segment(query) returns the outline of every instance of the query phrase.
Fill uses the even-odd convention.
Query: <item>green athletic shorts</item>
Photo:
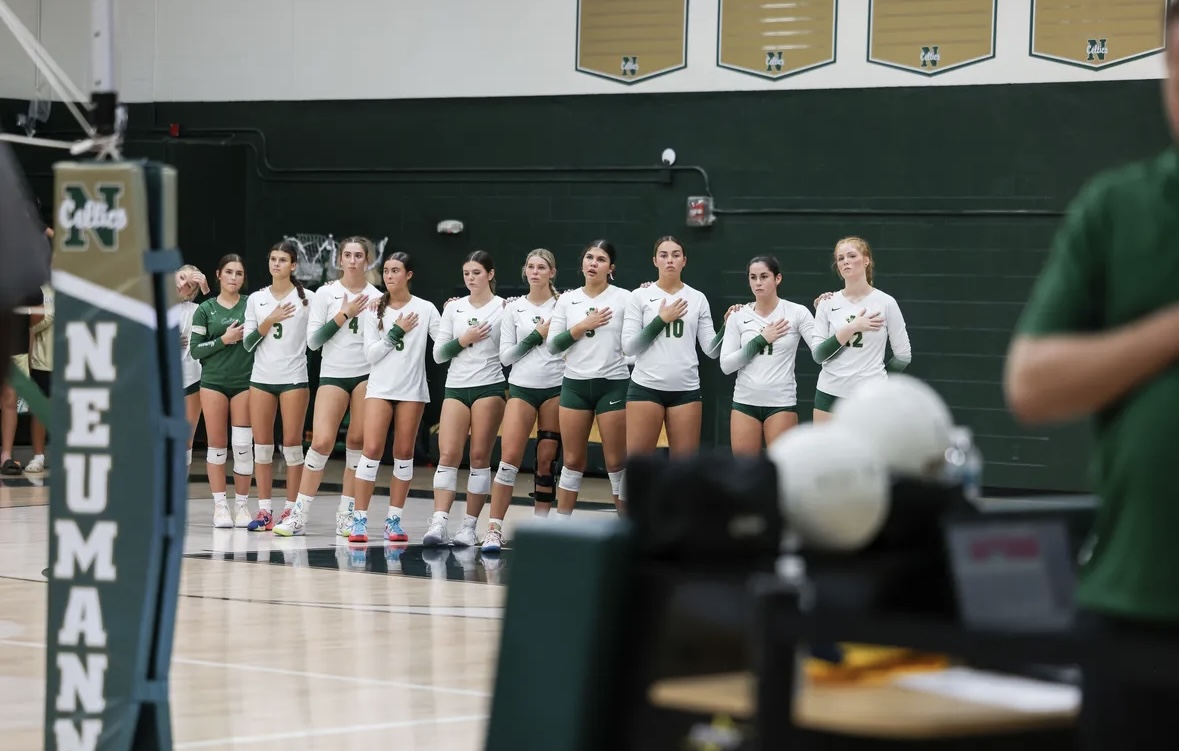
[[[763,423],[770,417],[776,414],[785,412],[792,413],[797,413],[796,406],[786,406],[770,407],[756,406],[739,403],[734,401],[732,404],[732,411],[738,412],[751,417]]]
[[[817,389],[816,388],[814,403],[814,409],[828,413],[832,412],[839,398]]]
[[[199,388],[206,389],[220,393],[231,399],[238,395],[249,391],[249,386],[227,386],[203,382],[202,381]]]
[[[562,389],[560,386],[545,388],[531,388],[514,385],[509,385],[509,399],[518,399],[527,403],[538,411],[544,403],[553,398],[560,396]]]
[[[194,394],[198,394],[202,386],[200,382],[198,381],[186,387],[184,392],[186,397]]]
[[[300,389],[307,389],[309,384],[305,382],[294,384],[263,384],[255,382],[251,382],[249,387],[257,389],[275,396],[279,396],[283,393]]]
[[[701,389],[696,389],[685,391],[667,391],[652,389],[636,384],[631,381],[628,387],[626,398],[626,402],[651,402],[656,403],[666,408],[671,408],[702,401]]]
[[[320,378],[319,383],[319,387],[332,386],[351,394],[362,384],[366,383],[369,377],[368,375],[349,378]]]
[[[473,406],[475,402],[485,398],[496,397],[504,400],[507,387],[506,380],[495,384],[465,388],[457,388],[445,387],[444,392],[444,399],[454,399],[459,401],[469,408]]]
[[[596,415],[625,409],[629,379],[612,380],[603,378],[591,379],[572,379],[565,377],[562,382],[559,406],[582,411],[593,411]]]

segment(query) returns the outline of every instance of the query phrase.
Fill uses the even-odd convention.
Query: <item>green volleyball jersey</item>
[[[202,363],[201,383],[229,388],[243,388],[248,387],[253,363],[253,355],[244,345],[242,340],[228,346],[220,339],[234,322],[244,325],[248,297],[243,295],[233,308],[224,307],[216,298],[207,300],[199,305],[193,316],[190,341],[190,351],[193,357]]]

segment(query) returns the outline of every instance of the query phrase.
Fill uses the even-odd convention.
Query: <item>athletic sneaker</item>
[[[368,543],[367,526],[368,518],[358,516],[354,518],[351,533],[349,536],[349,542],[360,543]]]
[[[472,524],[464,523],[459,532],[453,537],[453,545],[461,547],[472,547],[478,545],[478,541],[476,533],[476,527]]]
[[[336,535],[342,537],[346,538],[351,535],[353,526],[354,515],[352,511],[349,510],[336,513]]]
[[[492,525],[488,530],[483,541],[481,549],[483,553],[500,553],[503,543],[502,532],[498,525]]]
[[[409,538],[402,528],[399,515],[394,517],[388,517],[385,522],[385,527],[384,536],[387,541],[394,542],[407,542]]]
[[[234,515],[234,522],[233,526],[237,528],[248,528],[253,519],[249,512],[248,504],[244,503],[237,503]]]
[[[229,508],[228,501],[220,501],[215,504],[213,527],[218,528],[232,528],[234,525],[234,520]]]
[[[275,524],[271,511],[260,509],[257,514],[247,527],[247,531],[269,531],[273,529]]]
[[[275,535],[284,537],[301,536],[305,534],[305,519],[301,509],[297,505],[295,510],[286,515],[285,519],[273,528]]]
[[[430,525],[427,531],[423,537],[422,544],[429,547],[448,546],[450,543],[447,526],[447,522],[440,513],[436,512],[431,518]]]

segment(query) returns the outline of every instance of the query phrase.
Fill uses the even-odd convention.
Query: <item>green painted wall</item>
[[[181,168],[181,238],[186,256],[204,267],[231,250],[248,256],[252,284],[263,285],[265,249],[285,232],[384,235],[417,258],[416,292],[439,302],[460,289],[459,260],[471,248],[488,248],[499,262],[501,291],[510,290],[526,251],[541,245],[555,251],[560,267],[559,286],[576,284],[579,249],[595,237],[611,238],[622,251],[616,283],[629,287],[651,278],[650,245],[660,234],[677,234],[690,251],[686,280],[709,294],[718,324],[724,307],[749,298],[743,265],[754,254],[772,253],[782,261],[785,278],[779,294],[802,303],[839,283],[830,269],[830,253],[837,238],[853,233],[869,239],[877,255],[879,287],[897,297],[908,320],[915,356],[911,372],[930,381],[948,400],[958,421],[973,427],[988,461],[986,483],[1001,487],[1058,490],[1088,489],[1085,426],[1027,430],[1017,427],[1004,410],[1000,386],[1003,356],[1014,323],[1064,208],[1086,177],[1098,169],[1150,155],[1167,144],[1156,80],[1101,83],[806,91],[494,99],[273,103],[187,103],[132,106],[130,153],[167,160]],[[726,442],[731,383],[713,362],[704,362],[705,441]],[[706,178],[721,212],[715,227],[689,230],[684,221],[686,197],[705,192]],[[817,369],[804,355],[799,366],[801,412],[809,411]],[[47,164],[58,155],[39,151],[26,161],[40,190],[48,188]],[[458,237],[439,237],[434,226],[443,218],[461,218],[468,230]],[[676,170],[660,169],[659,154],[669,145],[679,153]],[[184,141],[168,141],[165,128],[179,122]]]

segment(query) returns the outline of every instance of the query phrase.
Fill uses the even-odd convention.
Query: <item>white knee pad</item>
[[[362,450],[356,449],[346,449],[346,469],[355,471],[363,455]]]
[[[226,464],[228,454],[228,450],[225,448],[207,448],[206,464],[222,466]]]
[[[453,492],[457,490],[457,477],[458,469],[455,467],[437,466],[433,481],[433,489],[447,490]]]
[[[563,467],[561,473],[559,481],[559,488],[571,492],[579,492],[583,477],[583,472],[573,470],[568,467]]]
[[[252,475],[254,462],[252,453],[253,435],[252,429],[248,427],[235,427],[231,428],[231,445],[234,456],[234,463],[233,470],[235,474],[246,475]]]
[[[307,470],[312,471],[320,472],[325,469],[330,457],[328,455],[320,454],[313,449],[309,449],[306,454],[304,463]]]
[[[299,466],[304,464],[304,450],[300,444],[295,446],[287,446],[283,448],[283,455],[285,463],[289,466]]]
[[[362,456],[355,471],[355,479],[367,482],[375,482],[376,480],[380,463],[378,459],[371,459]]]
[[[621,500],[625,500],[625,469],[617,472],[608,472],[608,477],[610,482],[612,493]]]
[[[186,466],[191,466],[193,453],[191,448],[188,448],[186,456]]]
[[[414,472],[414,466],[413,459],[400,459],[394,458],[393,477],[399,481],[408,482],[412,480]]]
[[[468,494],[485,495],[490,492],[491,480],[491,471],[488,466],[487,468],[471,468],[468,475],[467,490]]]
[[[273,463],[274,445],[269,445],[255,444],[254,449],[254,463],[266,465]]]
[[[494,479],[496,483],[510,487],[514,487],[517,475],[519,471],[517,467],[501,462]]]

